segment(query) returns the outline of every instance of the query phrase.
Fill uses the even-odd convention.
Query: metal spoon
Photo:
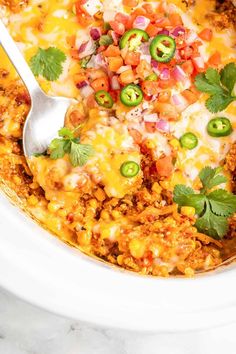
[[[0,43],[8,56],[28,90],[31,98],[31,108],[25,122],[23,132],[23,147],[25,156],[29,157],[35,154],[44,152],[47,148],[52,139],[56,136],[59,129],[64,126],[65,115],[70,105],[76,101],[63,97],[50,97],[43,92],[25,60],[1,20],[0,21]]]

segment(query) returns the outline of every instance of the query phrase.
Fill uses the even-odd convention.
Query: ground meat
[[[215,27],[221,29],[229,27],[231,25],[236,26],[236,7],[233,0],[216,0],[215,9],[215,11],[208,14],[207,13],[207,18],[211,20],[214,26]]]
[[[232,175],[232,184],[234,194],[236,191],[236,141],[232,146],[229,152],[226,157],[226,168]]]

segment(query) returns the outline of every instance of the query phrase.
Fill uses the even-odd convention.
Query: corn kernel
[[[195,213],[195,208],[193,207],[188,206],[185,206],[181,207],[181,214],[184,215],[188,217],[194,217]]]
[[[109,220],[110,219],[110,215],[109,215],[108,211],[104,210],[102,210],[101,215],[100,213],[101,218],[105,220]]]
[[[13,178],[14,183],[18,186],[21,185],[21,178],[20,177],[15,175]]]
[[[82,246],[88,246],[90,244],[91,238],[91,233],[87,231],[79,231],[77,234],[77,239],[78,243]]]
[[[96,209],[98,205],[98,203],[96,199],[91,199],[89,200],[89,204],[92,208]]]
[[[1,144],[0,147],[0,155],[5,154],[9,154],[13,151],[12,150],[11,146],[9,146]]]
[[[184,273],[187,277],[191,277],[194,276],[194,271],[191,267],[187,267],[186,269],[185,267]]]
[[[110,228],[103,228],[101,231],[101,239],[109,239],[111,235],[111,231]]]
[[[143,240],[137,239],[132,239],[129,243],[129,247],[131,255],[135,258],[142,258],[144,255],[146,248],[145,242]]]
[[[161,181],[159,182],[162,188],[168,190],[170,187],[170,182],[168,181]]]
[[[39,201],[37,197],[33,195],[31,195],[27,200],[27,201],[30,206],[34,206],[38,204]]]
[[[50,212],[53,213],[57,212],[61,207],[61,205],[59,203],[52,201],[50,202],[49,202],[47,207]]]
[[[13,121],[12,120],[9,124],[8,128],[8,132],[14,137],[19,137],[21,133],[20,124],[20,123]]]
[[[30,188],[34,190],[38,188],[39,188],[39,184],[36,182],[34,182],[30,184]]]
[[[94,192],[94,196],[98,199],[96,200],[103,201],[106,199],[106,195],[104,191],[100,188],[99,188]]]
[[[175,139],[171,139],[169,143],[172,147],[178,149],[180,147],[180,143],[178,139],[174,138]]]
[[[119,255],[117,258],[117,263],[121,266],[123,263],[123,255]]]
[[[151,139],[147,139],[145,142],[146,147],[149,149],[154,149],[156,146],[155,142],[152,140]]]
[[[152,186],[152,191],[158,193],[156,194],[160,194],[162,190],[162,189],[158,182],[154,182]]]
[[[61,209],[59,210],[58,211],[58,216],[62,217],[66,217],[68,213],[65,209]]]
[[[116,219],[120,218],[121,214],[119,211],[115,210],[114,209],[111,213],[112,217],[115,219]]]

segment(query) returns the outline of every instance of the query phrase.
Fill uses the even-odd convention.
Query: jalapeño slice
[[[143,94],[142,91],[138,85],[132,84],[130,84],[126,86],[121,90],[120,97],[121,102],[126,106],[130,107],[139,105],[141,102],[143,98]]]
[[[213,137],[222,137],[230,135],[232,132],[233,131],[231,123],[229,119],[224,117],[217,117],[212,119],[208,122],[207,129],[208,134]]]
[[[180,142],[181,146],[190,150],[194,149],[198,144],[198,139],[194,133],[188,132],[189,133],[185,133],[180,139]]]
[[[103,90],[100,90],[95,93],[95,99],[98,104],[99,105],[106,108],[112,108],[113,104],[114,103],[112,98],[110,94],[107,92]]]
[[[124,177],[129,178],[135,177],[139,172],[140,171],[140,167],[136,162],[132,161],[127,161],[123,163],[120,168],[120,172]]]
[[[134,28],[124,33],[120,40],[119,45],[121,49],[126,48],[124,47],[128,46],[129,50],[132,51],[136,49],[136,48],[140,46],[142,41],[148,41],[149,39],[149,35],[144,31],[143,30]]]
[[[173,57],[175,53],[176,45],[175,41],[172,37],[165,35],[157,35],[152,41],[150,45],[150,53],[152,58],[157,61],[165,63],[170,61]]]

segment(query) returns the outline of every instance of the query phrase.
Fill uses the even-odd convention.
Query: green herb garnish
[[[70,159],[71,164],[75,167],[78,166],[82,166],[86,164],[89,158],[89,157],[93,155],[94,151],[92,146],[88,144],[80,144],[80,137],[75,137],[76,128],[73,132],[69,129],[64,127],[64,128],[60,129],[58,133],[59,138],[53,139],[49,146],[49,153],[51,159],[56,159],[63,158],[65,154],[68,154]]]
[[[89,62],[91,58],[91,56],[88,56],[86,57],[82,59],[81,59],[79,63],[81,68],[86,69]]]
[[[198,90],[202,92],[207,93],[211,96],[206,100],[206,107],[210,112],[215,113],[222,111],[227,108],[229,104],[236,100],[236,96],[234,92],[234,88],[236,84],[236,66],[234,62],[227,64],[219,73],[217,70],[212,68],[208,68],[205,73],[202,73],[196,76],[195,81],[195,85]]]
[[[184,185],[176,185],[174,189],[174,201],[180,206],[189,206],[194,207],[198,218],[195,224],[198,230],[216,239],[220,239],[224,237],[228,230],[228,222],[227,218],[236,212],[236,196],[228,192],[224,189],[218,189],[211,191],[213,187],[215,187],[223,183],[227,182],[227,178],[220,174],[221,168],[216,168],[206,167],[198,174],[202,184],[202,188],[198,194],[191,188]]]
[[[66,56],[62,51],[57,48],[53,47],[48,47],[50,48],[46,49],[39,48],[37,52],[31,59],[29,64],[30,64],[31,69],[35,76],[37,76],[41,75],[49,81],[54,81],[58,79],[61,74],[63,70],[63,66],[62,65],[64,61],[65,63],[66,57]]]
[[[107,46],[113,43],[113,40],[111,36],[109,35],[102,35],[99,40],[99,45],[102,46]]]

